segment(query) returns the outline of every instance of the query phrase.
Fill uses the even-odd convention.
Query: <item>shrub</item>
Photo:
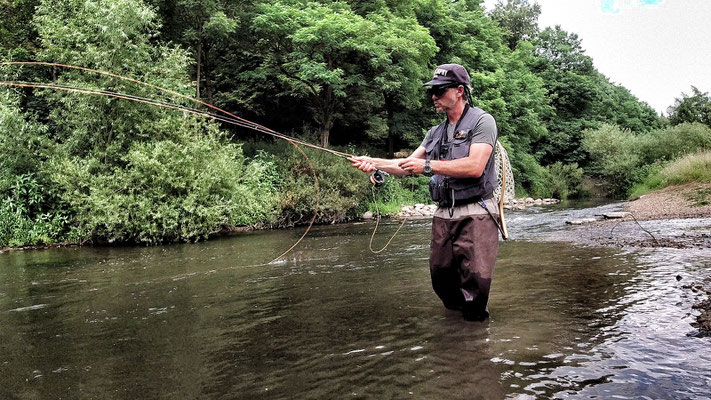
[[[639,143],[638,146],[642,160],[645,164],[649,164],[660,161],[670,161],[688,154],[711,149],[711,128],[705,125],[698,123],[686,123],[663,129],[653,131],[638,138]]]
[[[551,192],[551,196],[564,200],[568,198],[574,198],[581,197],[583,193],[583,169],[579,168],[577,163],[569,164],[565,164],[557,162],[552,165],[547,167],[550,176],[549,187]]]
[[[624,197],[629,189],[641,180],[638,169],[641,165],[641,160],[638,149],[638,141],[631,131],[621,129],[616,126],[605,124],[596,130],[588,130],[584,131],[583,145],[591,157],[590,172],[603,178],[611,194],[615,197]]]
[[[612,194],[617,197],[623,197],[629,194],[637,196],[651,190],[666,186],[672,182],[663,174],[657,177],[657,172],[670,161],[691,153],[711,149],[711,129],[701,124],[682,124],[677,126],[658,130],[637,137],[627,130],[622,130],[616,126],[604,125],[599,129],[586,131],[583,143],[592,160],[590,172],[603,178]],[[703,175],[684,173],[683,179],[680,172],[679,179],[689,181],[696,179],[703,179]],[[692,160],[699,157],[691,157]]]
[[[548,169],[540,165],[532,155],[525,153],[513,154],[509,152],[511,156],[511,160],[516,186],[516,194],[519,196],[551,197],[551,189],[549,185],[551,180],[550,173]]]
[[[403,205],[410,205],[420,203],[431,203],[429,191],[429,177],[419,175],[414,176],[402,177],[388,177],[382,187],[373,188],[372,193],[368,195],[368,209],[373,212],[378,212],[384,215],[391,215],[396,214],[401,211]]]
[[[61,240],[67,223],[67,218],[61,213],[45,211],[46,193],[32,174],[25,174],[16,177],[5,197],[0,204],[0,246],[22,246],[52,243]]]
[[[36,171],[42,159],[46,154],[47,143],[46,138],[46,127],[36,122],[29,116],[23,114],[19,107],[19,99],[8,91],[0,90],[0,193],[4,193],[15,181],[17,176],[23,175],[29,171]]]
[[[63,199],[76,213],[76,222],[81,233],[87,237],[112,242],[130,242],[153,243],[200,239],[227,227],[270,222],[274,219],[277,203],[273,162],[266,157],[259,157],[248,163],[244,158],[238,145],[224,143],[214,132],[193,138],[187,134],[182,141],[167,140],[134,144],[124,158],[126,168],[114,168],[108,172],[98,173],[100,162],[94,159],[78,160],[65,159],[54,166],[54,178],[62,188]]]
[[[307,222],[312,218],[314,212],[318,213],[317,222],[322,223],[340,222],[355,217],[358,211],[365,208],[369,182],[366,175],[350,166],[348,162],[327,153],[308,149],[304,149],[310,161],[305,160],[301,153],[292,148],[291,154],[283,159],[285,180],[281,188],[281,193],[279,226],[291,226]],[[312,168],[315,169],[318,185],[314,181]]]

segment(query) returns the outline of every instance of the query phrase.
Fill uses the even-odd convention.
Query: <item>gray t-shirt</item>
[[[473,130],[472,143],[486,143],[492,146],[492,150],[495,146],[497,135],[497,128],[495,120],[490,114],[484,114],[478,121]],[[447,140],[451,141],[454,135],[455,124],[448,123],[447,130]],[[421,144],[423,148],[428,141],[428,140],[435,130],[436,126],[429,131]]]

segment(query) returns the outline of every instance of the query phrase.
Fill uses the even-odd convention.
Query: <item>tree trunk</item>
[[[397,136],[397,128],[395,123],[394,112],[394,102],[392,96],[385,94],[384,98],[387,115],[388,133],[388,154],[390,158],[394,158],[394,146],[395,140]]]
[[[213,88],[211,84],[210,83],[211,81],[210,76],[208,72],[209,70],[210,69],[206,68],[206,81],[205,86],[207,94],[207,103],[212,104],[213,104]]]
[[[200,99],[200,78],[201,74],[202,52],[202,41],[199,41],[198,46],[197,52],[196,69],[197,67],[196,76],[196,98]]]
[[[329,142],[330,130],[324,127],[321,132],[321,146],[325,148],[327,148],[329,144]]]
[[[322,92],[321,121],[321,126],[320,139],[322,147],[327,148],[329,144],[330,131],[334,124],[334,116],[335,108],[333,104],[332,88],[328,87]]]
[[[213,88],[211,84],[211,73],[212,67],[210,64],[210,60],[208,57],[209,51],[209,47],[205,52],[202,57],[203,61],[203,71],[204,79],[203,92],[207,97],[207,103],[212,104],[213,102]]]

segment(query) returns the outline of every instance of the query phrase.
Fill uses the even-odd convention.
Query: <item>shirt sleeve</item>
[[[420,146],[422,147],[426,147],[426,143],[427,143],[436,127],[432,127],[427,133]]]
[[[472,131],[472,143],[485,143],[490,144],[494,149],[496,145],[497,135],[497,127],[495,119],[491,115],[487,113],[481,117]]]

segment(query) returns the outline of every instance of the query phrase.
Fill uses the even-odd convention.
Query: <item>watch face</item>
[[[426,174],[431,174],[432,170],[430,165],[429,160],[425,162],[424,171],[422,171]]]

